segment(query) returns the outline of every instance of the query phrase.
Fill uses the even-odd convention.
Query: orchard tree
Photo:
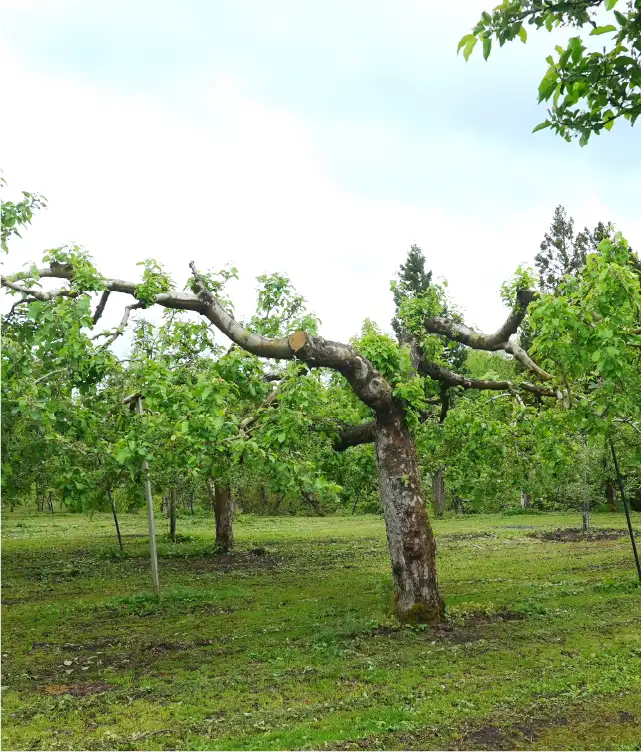
[[[504,0],[490,12],[484,12],[472,31],[460,40],[459,47],[467,61],[478,42],[482,45],[484,58],[488,59],[494,40],[501,45],[518,38],[525,44],[529,30],[545,29],[550,32],[561,27],[573,27],[580,30],[580,34],[570,38],[566,46],[556,45],[554,54],[546,58],[548,67],[538,89],[539,102],[552,102],[547,119],[535,127],[534,132],[548,127],[568,141],[578,136],[581,146],[587,144],[590,136],[612,128],[616,120],[622,117],[633,125],[641,113],[641,2],[637,0],[556,0]],[[592,49],[587,37],[598,37],[599,49]]]
[[[472,388],[506,389],[506,384],[499,382],[475,383],[438,363],[443,337],[480,349],[502,350],[520,359],[542,381],[553,381],[553,377],[534,363],[526,352],[509,338],[516,332],[534,295],[514,283],[513,308],[504,325],[494,334],[480,334],[453,320],[438,316],[442,306],[438,293],[433,290],[426,296],[404,302],[400,312],[403,326],[413,338],[412,344],[402,346],[370,329],[361,340],[362,352],[352,345],[329,341],[301,329],[285,337],[267,337],[252,332],[237,322],[220,302],[192,262],[191,293],[173,290],[151,273],[143,274],[143,282],[101,278],[100,285],[104,291],[124,293],[148,305],[153,303],[168,308],[194,311],[206,318],[240,347],[262,358],[287,361],[294,360],[313,368],[327,368],[338,372],[346,379],[354,393],[373,414],[373,421],[357,427],[361,437],[351,443],[364,443],[362,436],[366,432],[374,441],[379,486],[385,516],[394,583],[397,614],[404,620],[438,622],[443,612],[443,602],[438,591],[435,557],[436,546],[423,499],[413,432],[426,405],[423,376],[431,377],[436,388],[440,382]],[[47,266],[2,278],[2,284],[15,294],[39,298],[70,297],[89,300],[80,287],[87,274],[77,255],[65,258],[61,251]],[[548,386],[525,382],[518,388],[555,398],[558,391]],[[39,288],[40,281],[49,278],[64,280],[68,285],[55,290],[44,291]]]
[[[400,620],[438,623],[445,608],[438,589],[435,558],[436,544],[427,515],[421,485],[415,437],[423,421],[433,419],[442,386],[509,394],[517,401],[549,398],[571,409],[576,425],[606,432],[616,422],[636,428],[640,419],[641,387],[637,360],[641,334],[639,279],[625,241],[618,235],[601,243],[600,253],[588,256],[583,273],[569,279],[555,296],[533,292],[533,274],[522,268],[501,292],[510,312],[498,331],[486,334],[469,328],[456,316],[443,316],[445,301],[442,286],[432,284],[420,295],[402,300],[397,317],[405,334],[401,344],[367,321],[360,336],[347,344],[318,337],[311,321],[293,316],[284,333],[262,334],[234,319],[215,278],[199,272],[193,261],[187,290],[177,290],[153,261],[145,263],[141,280],[131,281],[102,277],[85,254],[71,248],[47,252],[46,265],[2,277],[2,286],[31,312],[33,305],[56,302],[78,308],[79,325],[91,332],[95,316],[113,292],[128,295],[136,301],[125,306],[124,323],[133,307],[158,305],[167,309],[196,312],[226,336],[240,349],[268,362],[287,363],[282,393],[291,384],[292,409],[282,411],[284,400],[275,389],[264,401],[265,434],[272,446],[257,445],[257,453],[274,454],[306,425],[310,437],[314,416],[309,404],[327,377],[349,387],[358,406],[349,408],[360,422],[347,426],[334,422],[333,431],[337,449],[373,442],[381,503],[384,511],[397,610]],[[502,353],[518,360],[530,378],[477,378],[451,368],[446,354],[449,341],[471,349]],[[197,444],[237,423],[231,412],[219,416],[203,398],[203,406],[195,405],[187,422],[195,422]],[[252,418],[240,420],[238,434],[229,433],[230,447],[241,455],[251,440]],[[530,307],[535,336],[532,355],[514,339]],[[217,389],[213,374],[198,375],[198,389]],[[271,424],[276,415],[297,425],[291,434]],[[191,425],[183,440],[185,461],[190,464]],[[100,303],[92,317],[90,310],[91,295],[101,291]],[[153,448],[134,441],[135,451],[146,457]],[[62,286],[46,290],[41,283],[49,279],[61,280]],[[35,328],[49,309],[34,309]],[[327,433],[330,417],[319,422],[319,429]],[[276,399],[279,411],[271,410]]]
[[[439,316],[449,316],[460,320],[455,311],[449,311],[443,288],[432,283],[433,272],[425,270],[425,257],[420,247],[413,243],[408,253],[405,263],[400,265],[397,279],[392,281],[391,288],[394,296],[395,314],[392,325],[400,343],[408,341],[408,333],[403,327],[399,317],[400,307],[408,301],[422,298],[429,294],[431,286],[441,302],[440,309],[436,309]],[[437,459],[439,455],[438,451],[431,451],[428,463],[432,486],[432,495],[437,516],[442,518],[445,508],[445,468],[447,463]],[[466,348],[459,343],[445,339],[443,343],[441,357],[448,367],[460,371],[464,368]],[[440,410],[439,422],[443,423],[454,400],[454,391],[443,382],[439,388]],[[435,430],[430,433],[434,440],[433,450],[439,442],[439,431]]]

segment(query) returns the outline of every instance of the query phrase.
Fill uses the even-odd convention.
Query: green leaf
[[[607,110],[603,115],[604,126],[607,131],[611,130],[614,125],[614,118],[615,116],[613,110]]]
[[[526,43],[527,39],[527,32],[524,26],[521,26],[518,32],[518,35],[522,42],[522,43]]]
[[[615,26],[611,24],[597,27],[590,32],[590,36],[594,36],[612,32],[618,30]]]
[[[189,430],[189,421],[185,420],[181,422],[181,432],[186,434]]]
[[[470,39],[474,39],[474,35],[472,34],[466,34],[459,42],[457,48],[457,53],[468,43]]]
[[[558,78],[558,73],[555,68],[550,67],[547,71],[540,84],[538,89],[539,95],[539,102],[546,100],[550,97],[555,89]]]
[[[487,60],[490,54],[491,50],[491,46],[492,42],[490,37],[483,37],[483,54],[484,60]]]
[[[467,62],[475,46],[477,41],[476,37],[472,36],[467,42],[463,52],[464,58]]]
[[[605,0],[605,9],[608,10],[612,10],[616,4],[618,0]]]

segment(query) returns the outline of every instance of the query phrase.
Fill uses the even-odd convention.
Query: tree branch
[[[96,335],[91,339],[97,339],[104,336],[109,338],[101,346],[105,348],[112,344],[117,338],[123,334],[128,324],[129,317],[132,310],[144,308],[145,304],[141,302],[137,302],[137,303],[126,306],[119,326],[112,332],[103,332]]]
[[[424,324],[426,331],[441,335],[475,349],[487,350],[491,351],[503,349],[511,336],[516,333],[525,316],[529,303],[538,297],[538,293],[528,290],[518,290],[517,295],[517,303],[502,326],[493,335],[474,331],[465,325],[442,317],[434,317],[425,320]]]
[[[516,304],[504,323],[495,333],[489,334],[474,331],[465,325],[442,317],[436,317],[425,320],[424,325],[428,332],[438,334],[466,345],[473,349],[492,351],[503,350],[512,356],[540,378],[546,381],[554,380],[551,375],[535,363],[526,351],[516,342],[510,341],[510,337],[516,333],[526,314],[528,305],[538,297],[538,293],[530,290],[518,290]]]
[[[370,421],[359,425],[343,426],[340,430],[339,434],[335,437],[333,444],[334,448],[337,452],[343,452],[350,447],[373,442],[375,437],[375,421]]]
[[[102,294],[99,302],[95,312],[93,316],[93,321],[94,327],[102,316],[110,294],[110,290],[105,290]]]
[[[558,399],[562,398],[561,393],[545,387],[525,382],[517,384],[507,380],[485,380],[468,378],[445,368],[424,358],[419,361],[418,370],[423,375],[451,386],[459,386],[465,389],[471,389],[505,391],[521,390],[531,393]]]

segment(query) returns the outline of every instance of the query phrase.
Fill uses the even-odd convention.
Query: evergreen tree
[[[535,258],[535,263],[540,275],[540,287],[542,292],[556,292],[565,275],[575,275],[584,265],[588,254],[598,252],[599,243],[606,237],[611,236],[611,225],[599,222],[592,232],[587,228],[575,235],[573,217],[568,217],[564,206],[558,205],[555,210],[550,228],[540,246],[540,251]]]
[[[403,300],[408,297],[416,297],[422,295],[429,288],[432,278],[432,270],[425,271],[425,257],[420,247],[413,243],[407,255],[405,263],[400,265],[397,280],[393,287],[393,294],[395,306],[395,315],[392,321],[392,328],[399,339],[402,332],[402,328],[397,318],[398,311]]]

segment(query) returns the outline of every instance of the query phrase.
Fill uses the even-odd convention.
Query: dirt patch
[[[252,552],[247,552],[232,554],[213,554],[207,557],[200,554],[196,556],[185,555],[181,556],[160,557],[164,563],[172,568],[183,569],[187,568],[196,575],[211,572],[230,572],[245,569],[277,569],[282,563],[282,559],[266,552],[262,554],[256,554]]]
[[[539,739],[540,733],[546,729],[568,725],[568,719],[564,717],[533,720],[529,723],[519,724],[509,727],[502,728],[490,725],[475,729],[465,735],[456,749],[473,750],[514,750],[517,744],[520,746],[525,743],[530,744]]]
[[[495,538],[497,537],[494,533],[480,532],[473,533],[447,534],[439,537],[443,539],[450,541],[457,541],[472,540],[486,538]]]
[[[557,542],[591,542],[605,540],[614,540],[623,537],[627,531],[620,529],[595,529],[585,533],[578,529],[574,528],[565,528],[552,531],[541,531],[534,533],[530,533],[529,536],[543,540]]]
[[[514,529],[518,530],[525,529],[533,529],[537,526],[533,525],[508,525],[504,526],[501,526],[500,530],[501,529]]]
[[[101,681],[94,681],[92,682],[85,682],[69,685],[53,684],[44,686],[42,690],[44,694],[56,696],[66,695],[70,695],[78,697],[84,697],[90,695],[102,693],[112,689],[110,685]]]
[[[154,653],[164,653],[189,650],[195,648],[213,645],[216,641],[213,639],[205,639],[182,643],[178,642],[174,643],[167,642],[151,643],[143,647],[143,649]]]
[[[520,621],[525,618],[524,614],[508,610],[504,610],[493,613],[473,612],[465,615],[461,626],[448,622],[441,624],[429,634],[440,640],[443,640],[455,645],[468,644],[483,639],[484,635],[481,627],[492,623],[510,621]]]
[[[503,610],[491,613],[479,612],[473,612],[466,616],[465,621],[466,624],[482,624],[499,621],[522,621],[526,616],[522,613],[505,609]]]
[[[121,644],[120,640],[116,638],[97,638],[85,642],[81,644],[77,643],[34,642],[32,644],[30,653],[39,650],[53,648],[60,651],[70,651],[75,652],[95,650],[99,648],[110,648]]]

